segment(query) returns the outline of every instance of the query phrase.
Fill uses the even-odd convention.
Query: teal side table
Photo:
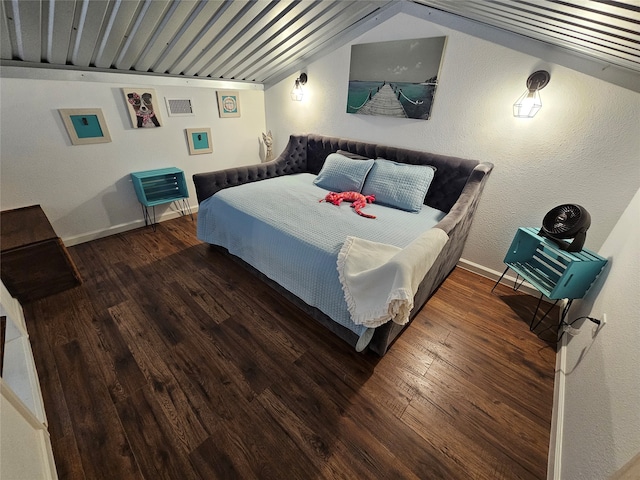
[[[608,260],[585,248],[579,252],[566,252],[553,242],[546,238],[538,235],[539,229],[530,227],[520,227],[517,232],[505,257],[504,262],[507,266],[502,275],[493,287],[492,292],[510,268],[516,273],[515,291],[525,280],[540,292],[540,297],[530,325],[530,330],[534,330],[542,321],[560,299],[568,299],[567,303],[563,310],[560,323],[563,323],[573,300],[583,298],[606,264]],[[535,319],[542,300],[543,296],[556,301],[534,326]],[[519,276],[524,280],[518,284]]]
[[[188,200],[189,196],[185,176],[183,171],[174,167],[136,172],[130,174],[137,197],[142,206],[146,226],[150,224],[155,232],[156,224],[155,206],[168,203],[178,202],[182,215],[185,215],[188,211],[193,221],[193,215]],[[150,207],[152,211],[152,216],[149,212]]]

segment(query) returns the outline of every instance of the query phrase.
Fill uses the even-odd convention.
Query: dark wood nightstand
[[[61,239],[57,235],[39,204],[0,212],[0,275],[7,290],[22,303],[30,302],[71,288],[81,284],[81,277]]]

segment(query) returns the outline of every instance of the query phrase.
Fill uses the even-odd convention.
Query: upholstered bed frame
[[[284,152],[271,162],[192,175],[199,203],[222,189],[250,182],[258,181],[278,176],[299,173],[309,173],[318,174],[327,156],[331,153],[341,150],[371,158],[383,158],[402,163],[434,166],[437,170],[423,204],[448,213],[436,226],[446,232],[450,238],[436,261],[422,281],[414,299],[415,306],[411,314],[412,319],[454,268],[461,256],[482,190],[493,167],[492,163],[481,163],[477,161],[339,138],[309,134],[305,135],[292,135]],[[333,321],[318,309],[310,306],[238,258],[242,264],[307,313],[350,344],[355,345],[358,339],[354,333]],[[370,349],[382,356],[405,327],[391,321],[377,328],[369,345]]]

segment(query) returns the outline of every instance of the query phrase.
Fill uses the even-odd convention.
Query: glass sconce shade
[[[290,96],[293,101],[299,101],[303,100],[304,92],[301,86],[306,84],[308,78],[305,73],[301,73],[299,77],[295,81],[294,87],[291,91]]]
[[[527,80],[527,90],[518,99],[513,106],[513,114],[515,117],[526,118],[533,118],[542,107],[542,103],[539,91],[547,85],[550,79],[549,72],[540,70],[530,75]]]
[[[535,116],[542,106],[539,90],[537,89],[532,91],[528,90],[524,92],[522,96],[513,104],[513,113],[515,117],[527,118],[531,118]]]
[[[298,79],[296,79],[295,84],[290,94],[293,101],[301,101],[304,95],[302,88]]]

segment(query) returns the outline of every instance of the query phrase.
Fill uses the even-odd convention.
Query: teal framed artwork
[[[190,155],[203,154],[212,153],[212,149],[211,132],[210,128],[192,128],[186,129],[186,133],[188,142]]]
[[[93,108],[95,109],[59,109],[60,114],[71,141],[72,145],[78,145],[104,143],[111,142],[111,137],[104,117],[102,113],[101,109]]]
[[[217,96],[219,112],[219,116],[222,118],[233,117],[240,117],[240,112],[239,91],[221,90],[216,92]]]

